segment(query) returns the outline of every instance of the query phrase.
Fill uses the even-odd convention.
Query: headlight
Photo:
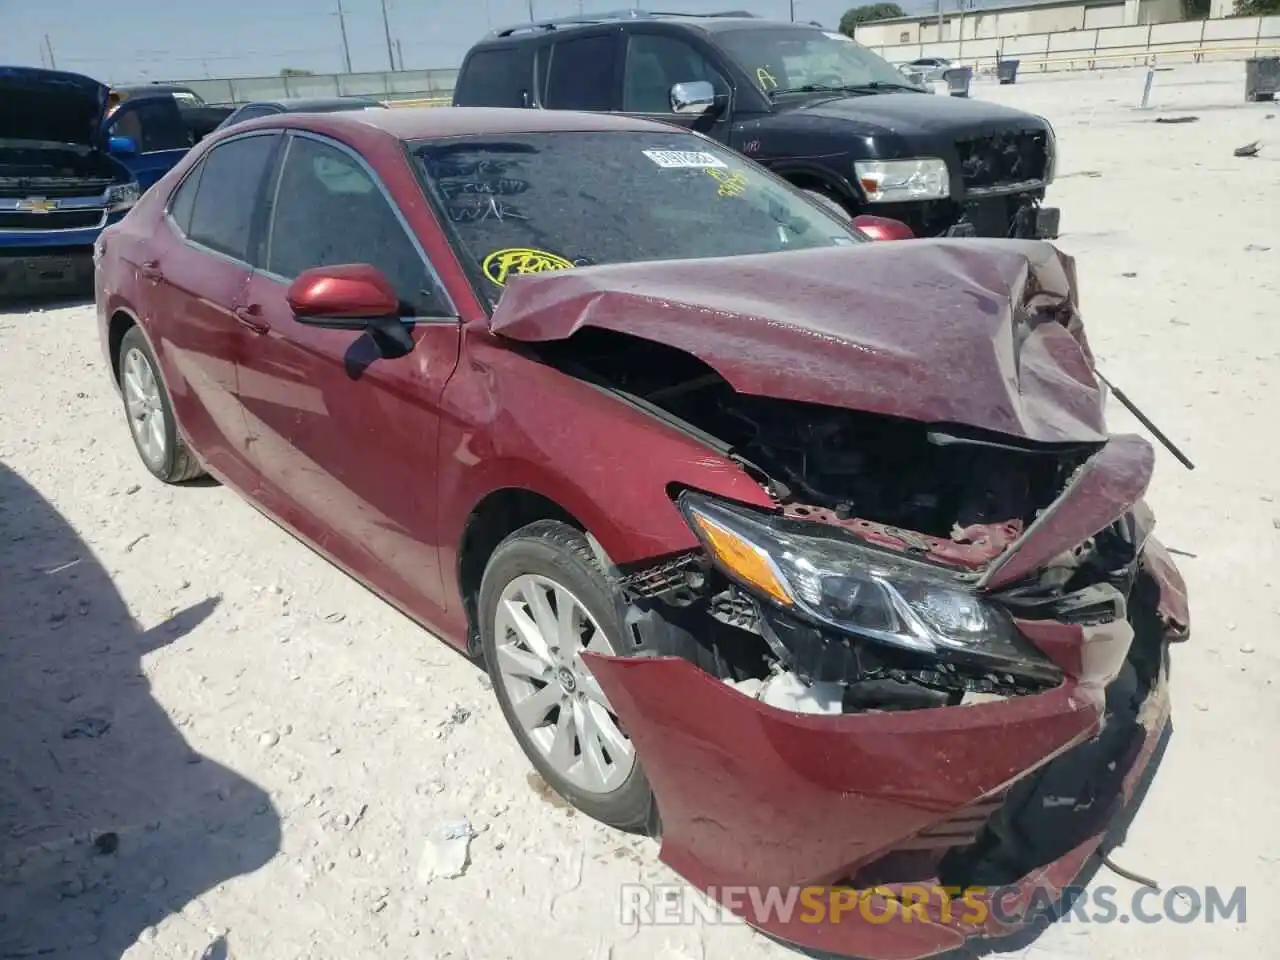
[[[109,187],[106,196],[107,209],[109,213],[113,213],[129,209],[137,203],[141,195],[141,191],[137,181]]]
[[[885,161],[859,161],[854,164],[857,178],[870,202],[890,202],[945,198],[949,196],[949,176],[945,161],[937,158],[918,158],[920,159]]]
[[[1047,130],[1046,146],[1047,150],[1046,165],[1044,177],[1045,184],[1053,181],[1058,164],[1058,149],[1055,132],[1050,122],[1045,118]]]
[[[985,668],[1047,679],[1057,678],[1058,672],[1048,659],[1017,632],[1007,611],[984,600],[968,585],[935,568],[865,546],[842,537],[838,529],[815,536],[811,524],[768,515],[686,491],[678,501],[685,518],[719,568],[760,599],[840,632],[922,654],[941,655],[951,653]]]

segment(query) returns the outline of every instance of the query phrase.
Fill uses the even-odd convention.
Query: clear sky
[[[88,74],[107,82],[198,79],[208,77],[272,75],[289,66],[321,73],[342,71],[342,48],[335,0],[0,0],[0,64],[40,66],[49,62],[42,50],[47,33],[57,68]],[[401,42],[406,69],[457,66],[469,45],[493,27],[528,21],[529,0],[387,0],[392,36]],[[379,0],[343,0],[353,70],[382,70],[389,66]],[[790,0],[654,0],[647,8],[693,12],[745,9],[764,17],[787,19]],[[646,4],[621,0],[532,0],[537,18],[620,9]],[[794,0],[797,20],[816,20],[834,29],[842,12],[857,0]],[[934,0],[898,0],[905,9],[933,8]]]

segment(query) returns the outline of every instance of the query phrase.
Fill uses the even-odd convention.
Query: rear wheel
[[[569,802],[589,816],[622,830],[640,830],[651,824],[652,794],[630,739],[581,655],[588,650],[608,655],[626,654],[617,594],[582,533],[557,521],[538,521],[514,532],[496,548],[482,579],[478,608],[483,650],[499,704],[520,745],[540,775]]]
[[[140,329],[135,326],[126,333],[121,342],[119,365],[119,377],[124,409],[137,452],[148,470],[159,479],[167,483],[178,483],[193,479],[203,474],[202,469],[179,435],[169,399],[154,356]]]

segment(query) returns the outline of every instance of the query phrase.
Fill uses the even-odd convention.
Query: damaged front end
[[[1186,638],[1188,623],[1184,586],[1166,552],[1150,535],[1151,517],[1139,499],[1150,475],[1150,448],[1140,439],[1119,437],[1077,465],[1074,453],[1059,464],[1067,479],[1054,500],[979,526],[955,524],[950,538],[859,517],[847,509],[788,502],[769,512],[682,490],[676,502],[703,549],[622,573],[630,628],[652,658],[590,658],[591,667],[636,745],[656,794],[663,827],[663,860],[708,893],[742,886],[854,888],[869,904],[836,923],[800,923],[739,902],[747,920],[780,938],[811,949],[875,958],[917,958],[956,948],[969,938],[1003,936],[1057,897],[1077,876],[1133,793],[1167,726],[1167,644]],[[1068,547],[1072,516],[1105,526]],[[982,542],[997,555],[978,567],[973,553],[947,554]],[[926,923],[883,923],[895,911]],[[1018,574],[1029,557],[1045,557],[1030,572]],[[921,889],[937,895],[912,905]],[[966,896],[980,911],[960,909]]]
[[[493,330],[527,342],[533,357],[695,436],[757,481],[772,507],[748,506],[686,486],[668,491],[693,536],[689,550],[616,570],[638,657],[586,657],[640,755],[660,809],[664,860],[699,888],[845,886],[875,891],[880,918],[903,885],[968,890],[1008,885],[1025,911],[1035,890],[1058,892],[1073,879],[1133,790],[1166,724],[1166,645],[1188,635],[1185,589],[1142,501],[1154,468],[1154,450],[1140,437],[1105,434],[1103,396],[1080,324],[1071,261],[1046,246],[919,241],[875,250],[740,258],[736,277],[691,263],[596,268],[514,283],[493,317]],[[992,914],[978,921],[932,903],[927,924],[801,923],[738,902],[750,923],[806,948],[877,958],[921,958],[1009,928]]]

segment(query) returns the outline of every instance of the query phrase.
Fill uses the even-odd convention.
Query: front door
[[[262,266],[250,279],[245,309],[259,332],[246,345],[239,364],[238,388],[247,428],[247,455],[260,477],[255,496],[268,510],[366,582],[373,583],[404,608],[424,620],[436,621],[443,606],[435,517],[439,399],[459,356],[460,326],[443,287],[373,171],[344,146],[311,135],[291,134],[280,172]],[[290,281],[309,267],[366,262],[379,268],[400,291],[403,320],[410,325],[414,349],[402,356],[382,355],[368,333],[322,329],[298,323],[285,298]]]
[[[727,143],[729,136],[731,111],[728,101],[716,114],[675,114],[671,108],[670,91],[675,84],[703,81],[711,83],[717,96],[731,98],[731,85],[725,76],[693,43],[681,37],[634,28],[627,34],[622,86],[622,112],[649,119],[677,124]]]
[[[142,190],[146,190],[176,165],[195,143],[195,137],[183,118],[175,100],[170,96],[155,96],[126,100],[110,117],[107,124],[109,136],[128,137],[137,145],[137,154],[118,157],[136,177]]]
[[[282,137],[272,132],[232,139],[211,149],[184,179],[171,198],[163,224],[137,265],[154,346],[160,360],[176,415],[191,443],[212,469],[242,488],[250,478],[240,452],[244,445],[244,423],[236,393],[237,361],[249,332],[235,312],[245,295],[255,254],[251,247],[269,168]]]

